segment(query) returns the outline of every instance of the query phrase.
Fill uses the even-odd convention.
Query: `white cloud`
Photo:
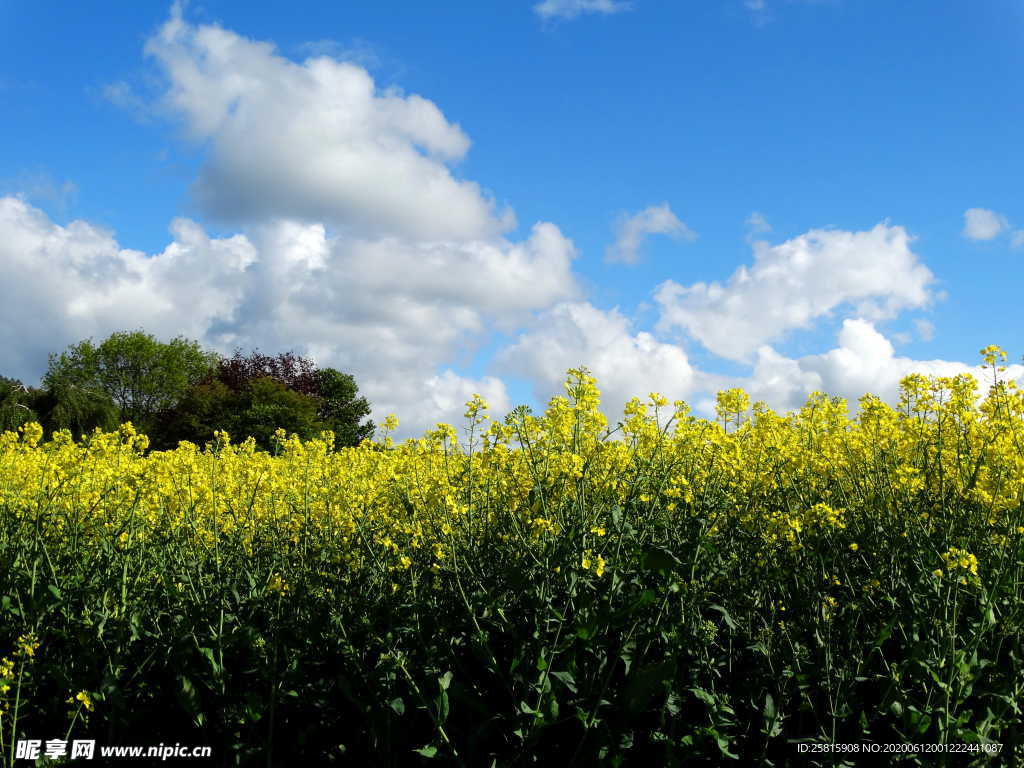
[[[563,395],[567,369],[585,365],[596,378],[602,394],[602,409],[612,425],[621,418],[623,405],[632,397],[645,398],[650,391],[659,391],[671,399],[683,397],[698,386],[698,375],[691,366],[683,349],[676,345],[660,342],[648,332],[633,333],[631,321],[616,310],[602,311],[585,302],[563,302],[541,315],[530,330],[520,334],[516,342],[501,350],[495,357],[496,369],[505,374],[528,377],[533,381],[537,400],[544,405],[553,395]]]
[[[301,43],[298,48],[305,56],[312,57],[328,56],[339,61],[347,61],[358,65],[368,70],[381,66],[381,60],[380,56],[372,44],[365,40],[355,37],[350,43],[345,44],[333,39],[326,38]]]
[[[64,226],[56,225],[41,211],[14,197],[0,198],[0,269],[5,277],[0,283],[0,302],[5,308],[5,321],[0,327],[6,373],[34,384],[45,370],[48,354],[87,337],[142,326],[156,334],[200,336],[210,323],[229,320],[244,290],[244,274],[256,257],[252,244],[243,236],[211,241],[194,222],[178,218],[172,223],[173,242],[161,253],[149,258],[141,252],[121,248],[110,234],[80,220]]]
[[[629,217],[622,217],[616,224],[617,239],[615,243],[606,249],[606,261],[611,262],[633,263],[637,261],[639,248],[644,238],[651,234],[664,234],[679,240],[696,240],[696,234],[675,216],[666,202],[658,206],[651,206]]]
[[[731,386],[744,386],[751,395],[752,400],[763,400],[779,412],[802,407],[811,391],[819,391],[846,398],[852,413],[857,407],[857,400],[866,393],[872,393],[894,406],[898,400],[900,379],[911,373],[950,377],[963,373],[971,373],[979,383],[979,392],[984,393],[991,382],[991,370],[979,365],[970,366],[960,362],[940,360],[918,360],[896,356],[892,343],[876,329],[872,323],[862,319],[846,319],[838,336],[838,346],[823,354],[794,359],[785,358],[766,345],[759,348],[752,377],[735,382]],[[1024,384],[1024,365],[1009,365],[1004,378]]]
[[[389,395],[375,404],[375,412],[383,414],[395,411],[399,416],[399,430],[395,431],[403,437],[420,437],[428,430],[434,429],[438,423],[447,423],[457,428],[460,442],[465,446],[469,439],[464,430],[468,421],[464,417],[467,402],[471,400],[474,394],[479,394],[489,405],[488,415],[497,422],[513,407],[504,382],[491,375],[476,380],[460,376],[447,368],[442,373],[428,377],[423,381],[414,380],[389,385]],[[384,421],[382,415],[377,423]],[[482,431],[487,431],[486,422]]]
[[[1024,230],[1016,230],[1011,237],[1011,247],[1016,248],[1020,247],[1024,247]]]
[[[980,208],[971,208],[964,212],[965,225],[962,233],[964,237],[974,240],[990,240],[996,237],[1009,226],[1006,217],[991,210]]]
[[[874,319],[889,318],[902,309],[926,306],[932,298],[928,288],[934,277],[909,248],[912,239],[902,227],[879,224],[870,231],[814,230],[776,246],[754,242],[754,265],[740,267],[725,285],[715,282],[683,286],[670,279],[659,285],[654,294],[662,313],[656,329],[662,331],[677,327],[685,330],[715,354],[732,360],[747,361],[759,347],[793,329],[810,328],[814,320],[850,303],[858,314]]]
[[[745,225],[747,232],[745,239],[748,243],[752,244],[758,239],[757,235],[763,234],[772,231],[772,227],[762,213],[754,211],[746,220]]]
[[[914,321],[914,325],[921,340],[927,342],[933,340],[935,333],[935,327],[933,323],[927,320],[919,318]]]
[[[552,18],[562,18],[571,19],[585,13],[592,13],[611,14],[631,9],[630,3],[613,0],[546,0],[533,6],[533,11],[546,20]]]
[[[418,95],[406,96],[394,88],[379,93],[371,76],[361,66],[320,55],[299,64],[277,55],[272,44],[249,40],[221,27],[188,24],[176,6],[170,18],[146,44],[145,50],[161,67],[169,85],[162,102],[169,114],[182,121],[189,137],[209,145],[208,157],[192,190],[203,211],[231,221],[248,222],[278,217],[321,222],[355,236],[400,236],[418,239],[469,240],[495,236],[515,226],[511,210],[499,211],[475,182],[455,179],[447,165],[464,157],[471,142],[458,125],[450,123],[434,103]]]
[[[114,331],[141,327],[163,339],[182,334],[227,354],[238,346],[274,352],[292,350],[352,374],[373,406],[375,420],[394,410],[403,424],[399,435],[418,435],[437,421],[462,422],[463,402],[453,405],[441,395],[441,383],[453,384],[453,398],[481,391],[497,410],[508,405],[502,382],[489,377],[477,382],[440,370],[494,328],[512,330],[537,311],[579,293],[569,265],[576,251],[553,224],[539,223],[525,242],[422,243],[397,239],[361,240],[329,235],[323,225],[279,219],[252,228],[246,235],[211,239],[197,223],[182,218],[172,221],[172,243],[153,256],[119,247],[113,236],[79,220],[63,228],[21,199],[0,197],[0,268],[6,278],[0,286],[0,299],[10,319],[0,327],[0,342],[5,350],[4,372],[34,384],[45,370],[47,355],[89,336],[102,338]]]
[[[579,293],[569,266],[576,251],[553,224],[538,224],[527,242],[516,244],[505,242],[453,244],[409,242],[397,239],[355,240],[326,237],[322,226],[280,222],[255,229],[252,236],[262,257],[234,323],[216,328],[224,337],[252,337],[278,348],[301,340],[355,375],[380,377],[380,392],[393,372],[429,372],[493,327],[509,331],[536,311]]]

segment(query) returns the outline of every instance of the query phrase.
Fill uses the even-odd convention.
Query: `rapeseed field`
[[[479,396],[467,404],[465,439],[449,424],[397,445],[388,435],[398,423],[390,416],[380,441],[335,450],[331,433],[306,443],[279,430],[273,454],[221,432],[214,443],[156,453],[131,425],[78,438],[61,431],[45,442],[36,423],[0,436],[0,745],[5,765],[18,764],[16,743],[27,738],[209,744],[216,765],[719,765],[855,765],[870,762],[905,765],[1009,765],[1024,759],[1020,708],[1024,697],[1024,393],[1000,378],[1002,349],[981,350],[994,382],[983,399],[973,377],[905,377],[896,408],[865,395],[855,416],[841,399],[815,392],[800,410],[781,416],[737,389],[718,394],[716,420],[701,419],[656,393],[630,401],[612,429],[601,412],[598,384],[585,368],[569,370],[565,396],[552,399],[541,417],[522,407],[493,423]]]

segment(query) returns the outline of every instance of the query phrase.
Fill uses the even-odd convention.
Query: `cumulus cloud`
[[[747,362],[758,348],[792,329],[810,328],[814,320],[850,303],[858,314],[873,319],[890,318],[902,309],[926,306],[932,298],[928,288],[935,278],[910,249],[911,238],[903,228],[882,223],[869,231],[814,230],[773,247],[765,242],[754,242],[754,266],[741,266],[724,285],[716,282],[684,286],[667,279],[654,292],[661,314],[656,330],[682,328],[717,356]]]
[[[964,212],[965,225],[962,234],[968,239],[985,241],[993,239],[1009,226],[1006,217],[991,210],[980,208],[971,208]]]
[[[934,324],[927,320],[918,318],[914,321],[915,327],[921,340],[926,342],[930,341],[934,338],[935,330]]]
[[[491,376],[473,379],[458,375],[449,368],[438,374],[424,379],[389,385],[389,395],[381,399],[375,412],[385,413],[394,412],[399,414],[399,429],[395,432],[408,437],[419,437],[440,423],[446,423],[456,427],[460,435],[460,442],[465,445],[467,438],[464,432],[466,421],[464,417],[467,402],[471,400],[474,394],[479,394],[490,406],[488,414],[492,419],[498,420],[513,407],[505,385],[501,379]],[[409,403],[415,403],[415,411],[409,411]]]
[[[352,374],[373,405],[375,420],[392,411],[399,414],[402,435],[417,435],[438,421],[461,422],[462,402],[453,404],[442,396],[441,384],[452,384],[453,398],[477,391],[488,396],[496,409],[506,407],[508,398],[501,381],[488,377],[476,382],[443,367],[493,328],[512,330],[537,311],[579,294],[570,266],[576,250],[553,224],[539,223],[525,242],[427,243],[397,239],[362,240],[330,235],[322,224],[279,219],[255,226],[243,235],[212,239],[196,222],[177,218],[171,224],[172,241],[162,252],[150,255],[120,247],[112,235],[80,220],[61,227],[20,198],[0,197],[0,267],[5,273],[0,298],[12,319],[0,327],[5,373],[34,384],[45,369],[47,355],[89,336],[101,338],[114,331],[140,327],[163,338],[184,334],[226,354],[236,347],[296,351]]]
[[[637,261],[639,248],[644,238],[651,234],[664,234],[679,240],[696,240],[696,234],[675,216],[666,202],[658,206],[651,206],[631,216],[620,218],[616,226],[617,239],[615,243],[606,249],[606,261],[631,264]]]
[[[322,226],[280,222],[255,229],[251,235],[262,257],[234,323],[222,323],[214,329],[226,341],[249,336],[278,348],[301,339],[321,356],[363,378],[379,375],[381,392],[393,374],[429,371],[492,328],[510,330],[536,311],[579,292],[569,266],[576,251],[553,224],[538,224],[527,241],[516,244],[506,242],[451,244],[409,242],[396,239],[360,240],[326,236]]]
[[[245,236],[210,240],[194,222],[177,218],[172,224],[173,241],[162,253],[149,257],[142,252],[121,248],[110,234],[80,220],[64,226],[56,225],[40,210],[15,197],[0,198],[0,266],[5,278],[0,284],[0,300],[9,318],[0,327],[6,373],[34,384],[45,369],[48,354],[87,337],[142,326],[151,332],[172,336],[181,333],[198,337],[211,322],[228,320],[244,289],[244,273],[257,257],[254,248]]]
[[[603,311],[585,302],[563,302],[540,315],[531,329],[519,335],[518,339],[495,356],[495,365],[498,372],[530,378],[534,384],[534,394],[541,403],[546,403],[552,396],[565,394],[563,386],[567,369],[586,365],[597,379],[602,395],[602,409],[612,425],[621,418],[623,405],[632,397],[645,398],[650,391],[659,391],[671,399],[681,398],[703,383],[680,346],[658,341],[651,333],[633,331],[631,321],[617,310]]]
[[[781,356],[767,344],[759,348],[752,376],[737,384],[746,388],[753,400],[763,400],[776,410],[783,411],[801,407],[811,392],[818,391],[847,398],[852,410],[856,410],[856,401],[866,393],[872,393],[894,406],[898,400],[900,379],[911,373],[949,377],[968,372],[978,381],[980,393],[985,393],[991,382],[991,371],[980,365],[971,366],[960,362],[941,360],[919,360],[897,356],[890,341],[865,319],[846,319],[838,336],[838,346],[823,354],[793,359]],[[1004,378],[1024,385],[1024,365],[1009,365]]]
[[[357,236],[401,236],[419,239],[470,240],[495,236],[515,226],[511,210],[500,211],[475,182],[456,179],[448,166],[464,157],[470,145],[467,135],[430,100],[391,89],[380,92],[364,67],[320,55],[298,64],[277,54],[270,43],[249,40],[219,26],[189,24],[175,5],[171,17],[146,44],[145,51],[160,67],[169,87],[161,102],[165,111],[182,122],[190,138],[208,145],[208,155],[192,190],[203,211],[229,221],[244,223],[278,217],[321,222]]]
[[[546,0],[533,6],[533,10],[543,19],[560,18],[571,19],[585,13],[592,13],[611,14],[631,9],[630,3],[613,0]]]

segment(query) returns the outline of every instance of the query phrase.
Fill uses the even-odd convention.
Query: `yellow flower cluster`
[[[9,692],[14,672],[14,661],[6,656],[0,659],[0,695],[4,695]]]
[[[976,556],[964,550],[954,547],[950,547],[947,552],[943,554],[943,558],[947,567],[950,572],[954,572],[958,569],[966,571],[973,577],[978,577],[978,561]],[[961,583],[966,583],[966,578],[961,577]],[[937,570],[936,575],[941,576],[941,570]]]
[[[33,658],[37,649],[42,645],[35,633],[30,633],[19,636],[16,642],[16,649],[14,653],[15,657],[29,658]]]
[[[461,448],[455,428],[446,424],[383,452],[368,442],[356,448],[336,448],[330,434],[305,442],[278,429],[274,454],[257,450],[254,440],[234,444],[224,431],[205,449],[184,442],[174,451],[145,453],[149,441],[129,424],[76,441],[65,431],[45,443],[38,423],[0,434],[0,506],[13,511],[27,531],[39,531],[54,543],[73,537],[79,547],[105,544],[128,553],[176,537],[205,552],[239,551],[248,556],[271,545],[296,553],[321,545],[332,553],[331,568],[342,574],[374,569],[393,584],[424,568],[436,573],[457,566],[461,547],[486,535],[517,544],[519,556],[529,558],[561,536],[583,534],[581,548],[607,535],[605,510],[706,518],[708,537],[739,528],[761,547],[763,563],[779,552],[800,550],[813,540],[837,540],[839,546],[869,558],[861,532],[884,524],[894,537],[940,534],[944,520],[926,510],[959,507],[983,510],[983,542],[969,544],[974,550],[1015,541],[1022,528],[1016,512],[1024,501],[1024,457],[1021,450],[1024,396],[1012,382],[998,382],[980,404],[974,378],[906,376],[895,409],[873,396],[861,397],[859,414],[851,418],[845,401],[814,392],[800,410],[781,416],[736,388],[719,394],[713,420],[696,418],[681,400],[667,413],[668,398],[652,391],[648,402],[630,401],[617,428],[609,431],[595,379],[582,368],[570,370],[564,396],[553,398],[540,419],[521,406],[483,431],[489,406],[478,394],[467,404],[466,417],[482,444]],[[950,549],[946,567],[978,575],[974,556]],[[596,551],[575,551],[582,568],[603,575],[607,561]],[[266,591],[283,596],[294,588],[277,572],[267,580]],[[997,376],[1002,351],[991,346],[981,352]],[[30,657],[39,643],[24,638],[16,653]],[[396,417],[384,419],[385,433],[398,427]]]
[[[599,554],[595,554],[591,549],[587,549],[584,553],[581,560],[581,568],[585,570],[593,570],[598,577],[603,576],[607,563],[604,557]]]
[[[287,594],[291,589],[289,584],[283,580],[280,574],[276,573],[272,575],[266,588],[267,592],[272,594],[283,595]]]

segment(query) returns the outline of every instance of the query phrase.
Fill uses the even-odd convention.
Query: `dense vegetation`
[[[595,380],[583,369],[570,372],[566,397],[554,398],[541,419],[521,407],[490,427],[480,398],[468,403],[468,444],[461,448],[450,425],[394,447],[385,432],[383,451],[273,433],[271,454],[221,434],[202,451],[194,445],[144,454],[148,441],[128,425],[78,441],[30,423],[0,437],[0,661],[3,746],[8,756],[15,737],[56,738],[65,731],[106,744],[176,742],[213,745],[216,764],[484,765],[863,765],[864,752],[799,753],[800,744],[913,745],[939,750],[875,755],[870,764],[932,765],[1007,764],[1023,760],[1020,701],[1024,700],[1024,392],[1001,382],[978,404],[974,379],[906,377],[896,409],[866,395],[853,419],[843,401],[815,392],[800,411],[782,417],[735,389],[718,395],[718,421],[694,418],[682,402],[631,400],[617,430],[607,431]],[[982,350],[996,377],[998,348]]]
[[[11,430],[34,421],[42,425],[46,438],[65,428],[77,437],[95,429],[112,430],[127,421],[149,437],[151,449],[174,449],[184,439],[201,447],[214,439],[214,431],[223,430],[241,440],[251,435],[261,449],[270,450],[272,433],[279,427],[310,440],[325,430],[333,431],[338,446],[355,446],[375,433],[367,400],[359,396],[354,377],[331,368],[316,368],[311,361],[289,352],[270,357],[256,350],[246,357],[239,349],[230,358],[202,349],[197,342],[177,338],[165,343],[142,331],[114,333],[98,345],[87,339],[51,357],[40,387],[25,387],[21,381],[0,376],[0,430]]]

